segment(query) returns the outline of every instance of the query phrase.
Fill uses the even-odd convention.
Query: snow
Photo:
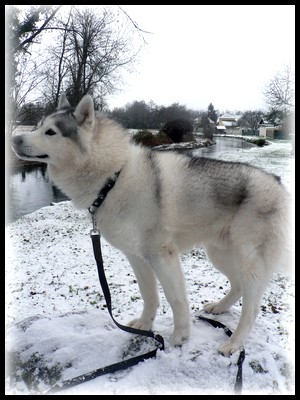
[[[36,211],[17,220],[6,227],[6,351],[8,355],[6,365],[6,394],[18,395],[43,394],[58,380],[66,380],[122,360],[123,355],[136,356],[135,349],[141,346],[144,352],[154,349],[154,344],[144,339],[139,344],[139,337],[120,330],[113,322],[107,310],[98,278],[89,232],[92,227],[88,211],[75,209],[68,200]],[[158,351],[157,356],[125,370],[102,376],[69,389],[55,393],[64,395],[160,395],[232,395],[237,369],[236,364],[239,354],[235,353],[230,358],[224,357],[218,353],[218,346],[228,338],[222,329],[214,327],[196,318],[197,313],[220,321],[233,331],[238,323],[241,310],[241,302],[236,303],[227,313],[212,317],[201,310],[205,302],[220,299],[229,289],[227,278],[213,268],[203,249],[199,248],[182,255],[182,264],[185,275],[192,323],[190,340],[181,347],[173,347],[170,342],[173,325],[171,310],[160,287],[161,304],[154,325],[154,330],[165,338],[165,351]],[[243,366],[243,394],[278,395],[295,394],[294,311],[294,280],[283,274],[276,274],[262,299],[261,310],[245,347],[246,357]],[[113,315],[119,323],[125,324],[141,312],[142,301],[132,269],[123,254],[112,247],[102,238],[102,250],[107,280],[111,291]],[[277,141],[268,146],[236,150],[222,154],[219,158],[237,161],[245,161],[261,167],[280,176],[284,185],[294,196],[294,159],[291,154],[291,143],[284,141]]]

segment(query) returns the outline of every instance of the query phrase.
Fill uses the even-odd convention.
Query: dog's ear
[[[79,124],[86,123],[90,124],[91,126],[94,121],[95,113],[93,100],[91,96],[89,95],[85,95],[79,103],[76,108],[74,115],[77,120]]]
[[[69,108],[71,107],[69,102],[68,101],[65,93],[63,93],[60,97],[58,105],[58,109],[65,108]]]

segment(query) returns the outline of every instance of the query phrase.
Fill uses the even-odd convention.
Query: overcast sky
[[[205,110],[211,102],[218,111],[266,109],[262,89],[276,73],[283,70],[285,65],[290,64],[294,68],[295,40],[295,5],[122,5],[122,7],[141,29],[152,33],[143,35],[149,44],[142,51],[134,73],[126,74],[122,77],[126,83],[122,89],[122,93],[109,97],[108,102],[110,108],[121,107],[136,100],[148,102],[152,99],[155,104],[167,106],[177,102],[195,110]]]

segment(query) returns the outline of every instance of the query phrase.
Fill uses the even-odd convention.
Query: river
[[[46,165],[44,166],[27,166],[17,171],[11,172],[9,177],[6,212],[6,223],[9,223],[17,219],[42,207],[50,205],[53,202],[60,202],[68,199],[60,190],[50,182],[47,174]],[[214,137],[216,144],[214,145],[193,150],[193,155],[211,157],[217,158],[221,153],[235,151],[236,149],[253,147],[254,145],[240,138],[228,137]]]

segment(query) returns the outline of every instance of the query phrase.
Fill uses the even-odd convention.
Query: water
[[[252,147],[256,147],[256,145],[248,142],[241,138],[237,137],[218,137],[214,136],[214,140],[216,141],[216,145],[206,147],[197,149],[191,153],[195,156],[201,156],[214,158],[218,158],[221,154],[235,151],[235,150],[243,148],[243,149],[247,149]]]
[[[7,223],[11,222],[42,207],[50,205],[53,202],[60,202],[68,199],[57,187],[50,182],[45,165],[40,166],[27,166],[15,171],[11,171],[9,179],[9,183],[6,219]],[[225,152],[235,151],[236,149],[253,147],[254,145],[247,142],[240,138],[215,137],[216,145],[193,150],[192,154],[196,156],[216,157]]]
[[[50,182],[47,172],[46,165],[39,166],[26,166],[16,171],[12,171],[10,175],[7,206],[6,221],[8,223],[13,221],[44,206],[48,206],[53,202],[59,202],[68,199],[57,187]]]

